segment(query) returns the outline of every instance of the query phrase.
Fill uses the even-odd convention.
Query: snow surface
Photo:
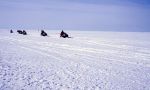
[[[66,31],[74,38],[69,38],[65,39],[59,37],[59,31],[48,31],[49,37],[40,37],[40,31],[29,30],[27,31],[28,35],[26,36],[20,35],[16,33],[10,34],[8,30],[1,30],[0,33],[0,90],[150,90],[150,32],[114,32],[82,31]]]

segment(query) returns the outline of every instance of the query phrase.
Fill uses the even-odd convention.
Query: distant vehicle
[[[23,34],[23,31],[19,30],[16,31],[20,34]]]
[[[13,33],[13,30],[10,30],[10,33]]]
[[[27,35],[27,33],[24,29],[22,32],[23,35]]]
[[[67,38],[69,38],[69,35],[62,30],[60,34],[60,37]]]
[[[43,30],[41,30],[41,36],[48,36],[47,33]]]

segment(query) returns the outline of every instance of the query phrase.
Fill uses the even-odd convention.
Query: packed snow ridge
[[[0,90],[150,90],[150,32],[111,32],[89,31],[65,31],[74,38],[60,38],[59,35],[60,31],[47,31],[49,37],[44,37],[40,36],[40,31],[29,30],[27,31],[28,35],[21,35],[15,32],[11,34],[8,30],[0,30]]]

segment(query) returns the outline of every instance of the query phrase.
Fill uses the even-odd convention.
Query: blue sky
[[[0,28],[5,28],[12,29],[10,28],[21,29],[57,29],[76,30],[93,30],[114,31],[150,31],[150,0],[0,0]]]

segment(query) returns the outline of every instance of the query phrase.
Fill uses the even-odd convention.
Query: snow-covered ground
[[[47,31],[50,37],[41,37],[39,31],[32,31],[28,30],[28,35],[26,36],[20,35],[16,33],[10,34],[8,30],[1,30],[0,33],[0,90],[150,90],[150,32],[114,32],[82,31],[66,31],[74,38],[69,38],[65,39],[59,37],[59,31]]]

